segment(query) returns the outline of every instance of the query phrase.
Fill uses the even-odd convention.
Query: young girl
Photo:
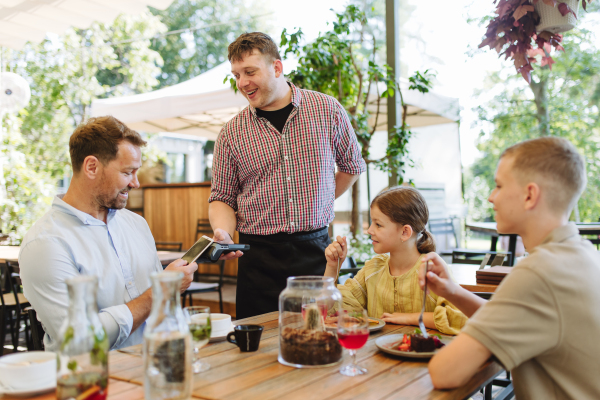
[[[435,244],[431,234],[425,230],[429,215],[425,200],[416,189],[409,187],[397,187],[379,194],[373,201],[371,207],[372,223],[367,232],[371,236],[374,250],[378,255],[366,263],[353,279],[348,279],[344,285],[337,285],[343,296],[344,309],[367,309],[369,316],[381,318],[388,323],[408,325],[417,325],[423,301],[423,291],[418,284],[418,273],[423,255],[435,251]],[[427,298],[423,320],[427,328],[436,329],[445,334],[456,335],[466,322],[467,317],[445,299],[429,292]],[[341,265],[347,254],[346,238],[338,236],[336,241],[327,247],[325,251],[327,262],[325,276],[336,277],[338,272],[338,258]]]

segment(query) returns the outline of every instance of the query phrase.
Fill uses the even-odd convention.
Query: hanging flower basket
[[[551,0],[538,0],[534,6],[536,11],[540,17],[540,23],[536,27],[536,32],[548,31],[555,34],[571,30],[575,27],[576,23],[579,4],[579,0],[566,0],[561,1]]]
[[[550,54],[553,48],[557,50],[564,50],[561,44],[563,35],[556,33],[572,29],[575,23],[579,0],[495,0],[496,5],[496,16],[489,21],[484,39],[480,44],[479,48],[487,46],[497,51],[499,55],[513,60],[517,72],[521,74],[526,81],[530,83],[533,64],[539,62],[541,67],[547,66],[551,69],[554,62]],[[571,17],[575,18],[568,27],[564,27],[563,17]],[[584,11],[592,0],[581,0]],[[549,14],[540,6],[547,6],[553,14]]]

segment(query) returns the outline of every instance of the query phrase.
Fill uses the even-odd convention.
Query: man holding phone
[[[25,295],[37,313],[46,333],[44,340],[46,351],[57,351],[60,340],[58,333],[68,313],[68,296],[65,281],[78,275],[96,275],[99,283],[97,297],[100,320],[108,335],[111,350],[142,343],[144,322],[149,315],[152,302],[150,275],[163,270],[157,255],[154,241],[146,220],[125,208],[130,190],[139,187],[137,172],[141,165],[141,147],[146,144],[139,134],[111,116],[90,119],[77,128],[70,138],[69,146],[73,172],[73,177],[66,195],[55,197],[50,211],[34,224],[23,239],[19,256],[20,271]],[[176,259],[165,270],[182,272],[184,276],[180,291],[188,289],[198,264]]]
[[[344,108],[331,96],[298,88],[286,80],[280,55],[274,41],[266,34],[255,32],[241,35],[229,46],[228,55],[239,92],[249,100],[249,105],[223,127],[215,145],[209,213],[210,221],[215,233],[215,240],[230,243],[236,227],[240,234],[240,243],[249,244],[251,249],[239,262],[237,286],[236,313],[238,319],[278,310],[278,297],[286,285],[287,277],[301,275],[323,275],[326,263],[324,251],[330,242],[326,226],[334,219],[333,201],[346,191],[366,169],[354,131]],[[223,257],[227,259],[242,256],[241,251]]]

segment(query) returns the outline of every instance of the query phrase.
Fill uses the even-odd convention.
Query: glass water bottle
[[[81,275],[66,281],[69,299],[68,317],[61,329],[59,335],[60,346],[57,355],[57,381],[56,396],[58,400],[73,399],[87,399],[102,400],[106,399],[108,388],[108,358],[109,344],[107,335],[98,316],[97,297],[98,280],[96,276],[85,276]]]
[[[152,275],[152,309],[145,328],[143,349],[144,379],[145,398],[149,400],[168,399],[187,399],[191,396],[192,384],[192,347],[191,336],[180,303],[180,288],[184,273],[165,271]]]

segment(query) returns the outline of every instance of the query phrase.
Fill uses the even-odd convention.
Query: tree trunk
[[[390,188],[394,187],[398,185],[398,171],[394,168],[390,166],[394,164],[392,162],[391,157],[388,160],[388,188]],[[389,144],[392,140],[392,133],[388,132],[388,146],[390,145]]]
[[[351,192],[352,203],[351,218],[350,229],[353,239],[357,234],[361,234],[363,229],[362,225],[362,221],[360,209],[360,178],[352,185]]]
[[[548,84],[548,76],[541,76],[539,82],[531,81],[530,86],[534,95],[534,100],[536,105],[537,113],[536,117],[539,124],[539,133],[540,137],[550,135],[550,120],[549,116],[547,92]]]
[[[388,180],[388,187],[390,188],[394,187],[398,185],[398,173],[396,169],[392,169],[389,171]]]

